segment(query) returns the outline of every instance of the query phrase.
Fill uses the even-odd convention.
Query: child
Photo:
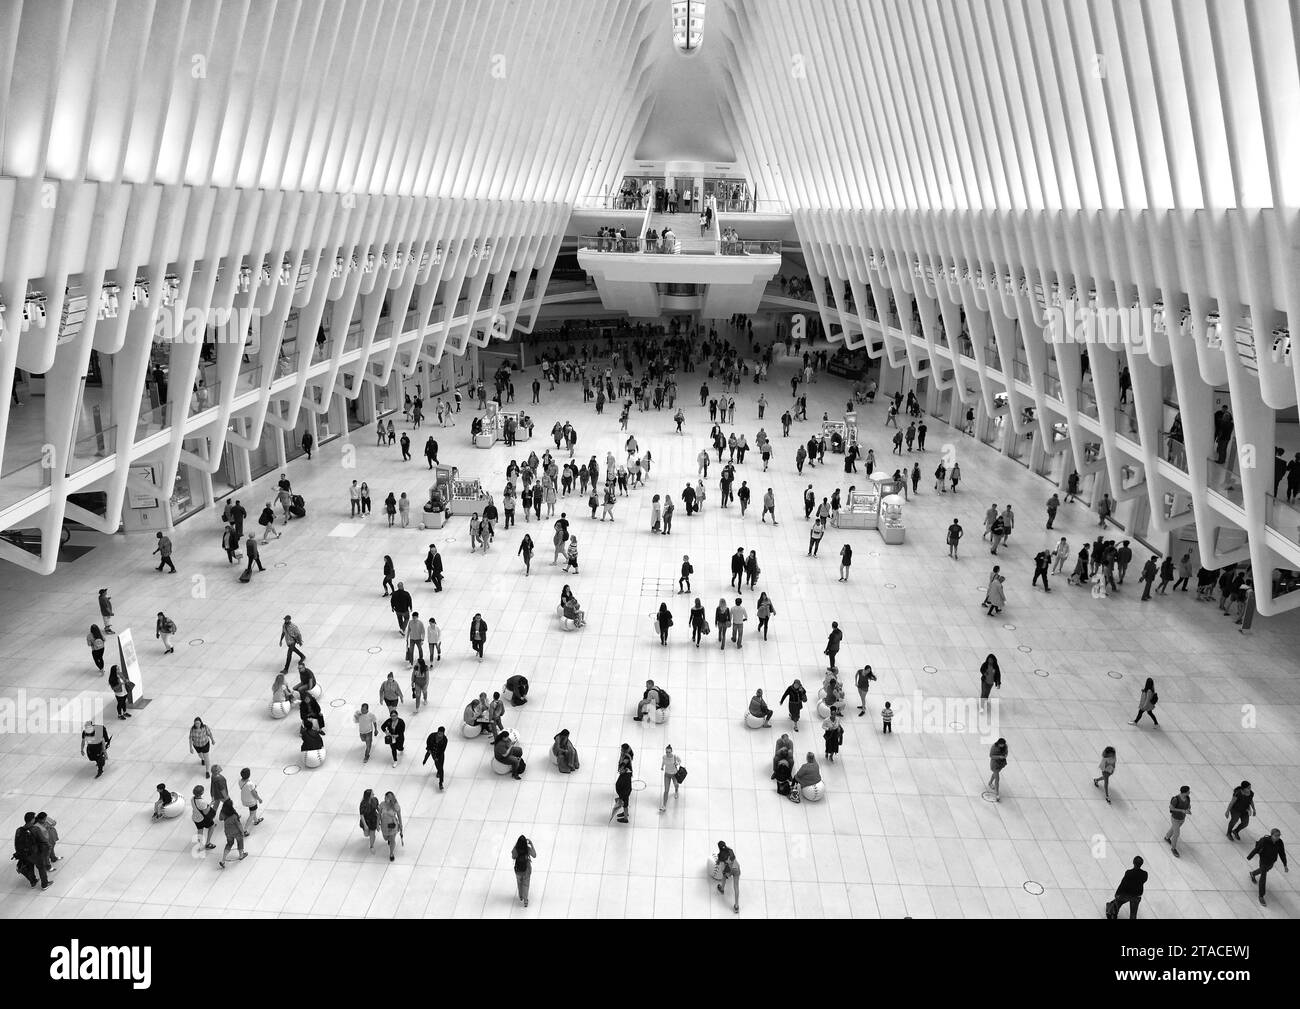
[[[885,702],[884,706],[882,710],[883,732],[892,734],[891,724],[894,713],[890,702]]]
[[[251,768],[242,768],[240,774],[240,787],[241,801],[248,809],[248,816],[245,822],[250,827],[262,823],[264,819],[256,815],[262,801],[256,787],[251,780]],[[250,831],[244,830],[244,836],[249,836]]]

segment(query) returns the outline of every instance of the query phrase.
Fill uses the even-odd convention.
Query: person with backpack
[[[14,838],[14,852],[10,859],[18,861],[17,871],[28,880],[32,888],[36,888],[38,876],[42,891],[51,885],[44,859],[40,857],[40,843],[35,827],[36,813],[30,811],[24,814],[24,823],[17,828]]]
[[[517,887],[518,897],[523,907],[527,907],[529,902],[529,890],[531,878],[531,869],[532,860],[538,856],[533,842],[525,835],[521,834],[511,852]]]
[[[173,653],[175,649],[171,641],[171,635],[177,632],[177,625],[165,615],[164,611],[158,611],[156,621],[156,638],[160,639],[165,648],[164,655]]]

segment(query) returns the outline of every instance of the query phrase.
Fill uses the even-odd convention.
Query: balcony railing
[[[51,480],[50,458],[43,454],[39,458],[18,461],[0,471],[0,508],[11,506],[29,497],[50,486]]]
[[[1267,526],[1273,529],[1291,542],[1300,544],[1300,499],[1296,499],[1289,503],[1269,493],[1265,498],[1265,521]]]
[[[1086,389],[1080,388],[1077,392],[1077,396],[1076,407],[1079,412],[1095,420],[1099,420],[1099,408],[1095,397],[1090,389]]]
[[[781,201],[771,200],[760,200],[756,201],[748,197],[742,197],[738,199],[726,198],[716,198],[716,208],[719,213],[748,213],[771,214],[789,214],[788,205]]]
[[[73,444],[68,466],[69,474],[77,473],[94,463],[116,453],[116,427],[109,427],[79,439]]]
[[[1045,395],[1059,401],[1063,402],[1062,387],[1059,377],[1045,372],[1043,376],[1044,383]]]
[[[169,404],[164,404],[154,407],[144,403],[141,408],[136,433],[137,442],[151,435],[158,434],[168,428]]]
[[[725,256],[770,255],[780,255],[782,244],[781,240],[723,240],[718,243],[718,253]]]
[[[1214,457],[1208,457],[1207,462],[1207,489],[1215,492],[1239,505],[1244,507],[1244,494],[1239,474],[1227,465],[1219,463]]]
[[[189,415],[193,416],[206,410],[213,408],[220,403],[221,382],[214,382],[209,384],[205,383],[197,388],[190,400]]]
[[[645,251],[644,247],[645,243],[639,238],[634,236],[625,238],[614,236],[581,235],[579,239],[579,249],[585,251],[623,253],[639,253]],[[648,251],[660,251],[656,248]]]
[[[1113,411],[1115,430],[1116,434],[1137,441],[1138,427],[1136,415],[1123,407],[1115,407]]]
[[[1018,360],[1013,360],[1013,375],[1015,380],[1027,383],[1031,382],[1031,376],[1030,366],[1025,362]]]
[[[261,386],[262,367],[259,363],[249,362],[242,367],[235,381],[236,395],[247,392],[257,390]]]
[[[1180,470],[1187,473],[1187,461],[1185,445],[1181,439],[1172,437],[1170,432],[1161,432],[1161,457]]]

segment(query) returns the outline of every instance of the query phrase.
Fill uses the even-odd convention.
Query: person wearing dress
[[[796,679],[786,689],[778,703],[788,703],[789,714],[794,725],[794,731],[798,731],[802,708],[807,699],[807,693],[800,680]]]
[[[378,815],[380,832],[384,840],[388,843],[390,854],[390,862],[395,861],[396,842],[399,837],[404,841],[404,830],[401,808],[393,792],[389,791],[385,795],[383,802],[379,806]]]

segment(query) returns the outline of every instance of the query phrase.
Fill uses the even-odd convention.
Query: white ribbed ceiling
[[[702,52],[686,61],[672,53],[669,0],[8,0],[0,8],[0,107],[4,108],[3,173],[12,176],[481,198],[564,200],[613,181],[631,152],[670,160],[685,156],[663,123],[696,123],[713,135],[721,119],[729,138],[701,137],[703,150],[735,149],[762,191],[801,209],[1031,209],[1295,206],[1300,177],[1292,169],[1300,152],[1297,12],[1283,0],[709,0]],[[702,64],[674,77],[665,60]],[[639,144],[654,106],[651,145]],[[698,79],[698,88],[665,86],[665,82]]]

